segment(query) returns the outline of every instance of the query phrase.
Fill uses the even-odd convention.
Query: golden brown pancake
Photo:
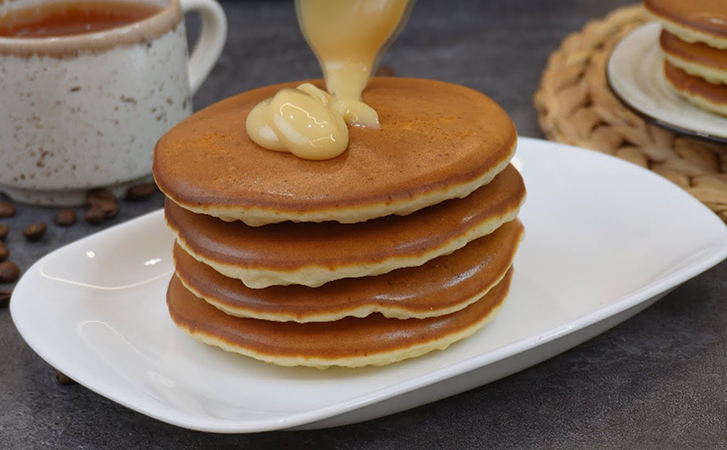
[[[494,317],[494,313],[500,308],[509,290],[512,274],[511,269],[503,280],[481,299],[466,308],[451,314],[425,319],[388,319],[380,314],[373,314],[363,318],[348,317],[334,322],[315,322],[311,323],[277,322],[246,318],[240,318],[228,315],[188,291],[177,277],[173,275],[167,294],[167,303],[172,320],[183,330],[200,341],[271,363],[286,366],[311,366],[321,368],[333,366],[357,367],[367,365],[382,365],[425,354],[436,349],[443,349],[455,342],[473,334]]]
[[[701,78],[693,76],[665,61],[664,64],[664,72],[666,80],[676,93],[700,107],[719,114],[727,116],[727,85],[711,83]]]
[[[525,228],[517,219],[502,226],[487,236],[477,239],[451,254],[434,259],[421,266],[396,270],[379,276],[332,281],[318,288],[312,288],[298,285],[288,286],[274,286],[263,289],[250,289],[238,280],[226,277],[205,264],[199,262],[175,244],[174,251],[176,273],[187,289],[228,314],[236,316],[278,321],[314,322],[338,320],[346,316],[363,317],[378,312],[386,317],[403,319],[432,317],[451,313],[467,306],[483,296],[504,277],[511,265]]]
[[[669,63],[691,75],[703,78],[713,83],[723,83],[727,84],[727,50],[723,50],[711,47],[703,43],[689,43],[682,40],[676,36],[663,30],[660,39],[660,44],[666,58]]]
[[[660,22],[665,29],[688,43],[703,42],[715,48],[727,49],[727,1],[723,0],[644,0],[644,5],[656,20]]]
[[[289,222],[253,228],[241,222],[226,222],[208,215],[195,214],[167,200],[165,208],[165,215],[168,225],[177,236],[179,244],[191,255],[226,276],[242,280],[250,288],[262,288],[274,285],[298,284],[316,287],[332,280],[382,274],[395,269],[420,265],[438,256],[450,253],[462,247],[468,242],[490,233],[503,224],[515,218],[525,198],[525,189],[521,175],[510,165],[490,183],[480,188],[465,198],[450,200],[405,216],[389,216],[356,224],[341,224],[337,222],[311,223],[295,223]]]
[[[281,88],[298,86],[301,82],[271,86],[243,93],[206,108],[183,121],[160,139],[154,153],[154,177],[161,190],[177,204],[189,210],[231,220],[238,219],[254,226],[291,220],[309,222],[334,221],[352,223],[392,214],[404,215],[451,198],[461,198],[488,182],[505,167],[516,149],[516,130],[509,116],[487,96],[462,86],[431,80],[386,77],[373,79],[363,95],[363,100],[377,110],[382,124],[382,130],[351,126],[349,147],[340,157],[324,161],[304,160],[291,154],[266,150],[253,143],[246,133],[245,120],[251,108]]]

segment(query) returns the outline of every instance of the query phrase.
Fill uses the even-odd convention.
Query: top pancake
[[[331,220],[346,223],[354,223],[391,214],[404,215],[451,198],[464,197],[489,181],[507,165],[515,150],[516,130],[509,116],[487,96],[462,86],[431,80],[386,77],[372,79],[362,98],[379,113],[382,129],[351,127],[349,147],[340,157],[324,161],[308,161],[289,154],[263,149],[251,141],[246,132],[245,123],[249,111],[262,100],[272,96],[281,88],[297,86],[300,82],[271,86],[243,93],[215,104],[184,120],[160,139],[154,153],[154,177],[161,190],[177,204],[194,212],[208,214],[227,220],[239,220],[254,226],[287,221],[317,222]]]
[[[666,30],[687,42],[703,42],[713,47],[727,49],[727,1],[723,0],[644,0],[644,5],[647,9],[662,25]]]

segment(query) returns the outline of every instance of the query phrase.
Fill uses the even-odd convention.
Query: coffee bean
[[[8,307],[11,297],[11,295],[12,291],[6,290],[0,290],[0,308],[4,308]]]
[[[383,65],[379,67],[375,73],[375,76],[384,77],[390,77],[394,76],[394,72],[392,67],[387,65]]]
[[[34,242],[40,240],[45,234],[47,230],[47,224],[44,222],[39,222],[28,226],[23,230],[23,234],[28,241]]]
[[[87,222],[92,223],[99,223],[107,218],[111,218],[117,215],[119,210],[117,201],[113,193],[107,189],[93,189],[87,195],[88,201],[91,207],[91,209],[87,212],[86,217]],[[99,212],[97,211],[91,212],[94,208],[103,212],[103,217],[98,218]],[[89,212],[91,217],[91,221],[89,221]]]
[[[5,239],[7,236],[9,232],[9,226],[6,224],[0,224],[0,241]]]
[[[119,210],[118,204],[115,199],[103,199],[98,201],[94,206],[100,208],[104,213],[105,218],[110,218],[114,217],[118,214]]]
[[[59,384],[64,385],[64,386],[77,384],[75,381],[60,371],[56,371],[56,379]]]
[[[16,213],[16,209],[13,203],[7,201],[3,201],[1,202],[0,203],[0,218],[5,218],[14,216]]]
[[[108,189],[98,188],[91,190],[87,193],[87,199],[89,203],[93,206],[99,201],[104,200],[116,200],[116,198],[112,191]]]
[[[114,200],[99,200],[87,210],[85,218],[87,222],[95,224],[103,222],[105,219],[115,217],[119,211],[118,203]]]
[[[74,210],[66,208],[58,211],[54,219],[55,223],[60,226],[65,227],[69,226],[75,223],[77,219],[77,216]]]
[[[0,283],[11,283],[15,281],[19,278],[20,272],[19,267],[14,263],[9,261],[0,262]]]
[[[85,221],[90,224],[98,224],[104,221],[106,217],[105,212],[100,207],[94,206],[86,210],[85,217]]]
[[[9,257],[10,253],[10,252],[4,244],[0,241],[0,262],[5,260]]]
[[[139,201],[147,199],[157,191],[157,187],[155,183],[151,182],[133,186],[127,191],[126,196],[127,200],[135,201]]]

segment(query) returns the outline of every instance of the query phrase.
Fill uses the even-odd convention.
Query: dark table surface
[[[13,325],[8,309],[0,309],[0,449],[110,449],[325,448],[348,449],[440,448],[487,448],[710,449],[727,447],[727,262],[688,282],[639,315],[588,342],[536,366],[480,388],[405,412],[355,425],[314,431],[274,432],[251,435],[215,435],[191,431],[164,424],[116,404],[78,385],[62,386],[56,382],[55,372],[24,343]],[[626,2],[619,0],[511,0],[505,1],[419,0],[407,26],[384,58],[397,75],[440,79],[470,86],[489,94],[511,114],[522,136],[540,136],[531,100],[549,55],[567,34]],[[319,68],[298,31],[292,2],[223,2],[229,21],[229,37],[223,56],[195,99],[197,109],[235,93],[266,84],[319,76]],[[122,202],[120,216],[98,227],[80,223],[66,229],[52,226],[42,242],[26,243],[20,233],[24,226],[35,221],[51,221],[55,210],[21,206],[16,217],[2,220],[12,226],[8,242],[13,258],[24,270],[47,252],[86,235],[162,206],[162,195],[158,194],[143,203]],[[190,17],[188,29],[198,29],[196,19]]]

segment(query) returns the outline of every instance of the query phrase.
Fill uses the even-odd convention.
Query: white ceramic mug
[[[157,5],[163,9],[149,17],[134,23],[98,32],[58,37],[28,38],[0,37],[0,190],[16,201],[41,205],[79,205],[85,202],[87,189],[106,186],[119,194],[131,185],[147,178],[151,172],[154,145],[161,135],[192,112],[191,97],[209,73],[221,53],[226,37],[226,19],[222,8],[213,0],[127,0]],[[189,58],[183,16],[186,11],[200,12],[202,19],[200,37]],[[24,8],[58,0],[10,0],[0,3],[0,16],[15,8]]]

